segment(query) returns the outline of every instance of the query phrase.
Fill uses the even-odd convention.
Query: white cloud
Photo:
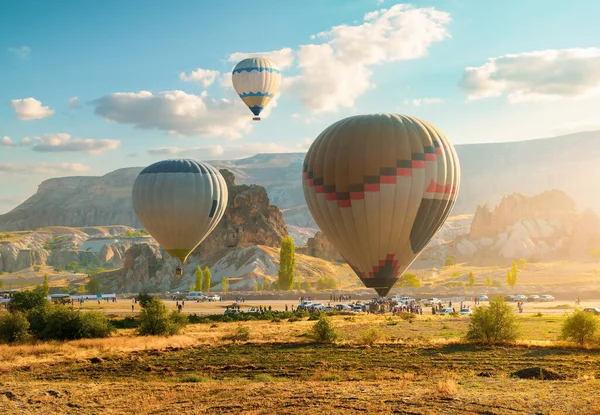
[[[94,155],[100,154],[106,151],[115,149],[119,147],[121,143],[119,140],[103,139],[79,138],[72,138],[69,134],[61,133],[56,134],[47,134],[43,136],[31,138],[31,142],[35,143],[32,147],[32,151],[43,152],[82,152]]]
[[[413,59],[425,56],[430,46],[450,36],[445,26],[450,22],[449,14],[430,8],[415,9],[411,6],[399,4],[387,9],[383,9],[366,14],[362,24],[352,26],[348,25],[335,26],[329,31],[317,34],[316,38],[326,39],[326,43],[301,46],[297,54],[300,75],[284,79],[284,88],[297,96],[312,112],[335,112],[342,108],[352,108],[357,98],[373,87],[371,80],[372,72],[371,67],[381,63]]]
[[[110,121],[126,124],[131,124],[138,128],[163,130],[175,135],[193,136],[197,135],[233,139],[241,138],[246,133],[251,130],[252,114],[239,98],[232,94],[231,99],[212,99],[205,91],[200,95],[189,94],[182,91],[174,90],[154,94],[147,91],[114,93],[92,101],[95,108],[95,113]],[[261,114],[265,119],[276,105],[277,96]]]
[[[7,49],[9,53],[11,53],[18,57],[20,59],[27,59],[31,53],[31,48],[27,46],[23,46],[21,47],[11,47]]]
[[[149,149],[148,154],[155,156],[165,156],[174,157],[181,156],[197,158],[202,160],[221,159],[235,159],[254,155],[260,153],[274,153],[297,152],[299,148],[291,148],[275,143],[243,143],[245,144],[217,145],[185,148],[181,147],[168,147]]]
[[[16,118],[23,120],[29,120],[40,119],[45,118],[54,114],[54,111],[47,106],[42,106],[41,102],[31,97],[28,98],[11,100],[10,104],[14,109]]]
[[[297,149],[301,151],[307,151],[312,143],[314,139],[312,138],[307,137],[303,139],[301,143],[297,143],[296,146]]]
[[[409,100],[405,100],[404,103],[405,105],[409,105],[411,104],[415,106],[419,106],[426,105],[443,103],[444,101],[443,99],[439,98],[416,98],[418,99]]]
[[[96,155],[100,154],[106,151],[118,148],[121,144],[119,140],[82,138],[72,138],[69,134],[61,133],[56,134],[47,134],[43,136],[29,137],[25,137],[19,142],[14,142],[8,137],[3,137],[0,141],[0,146],[11,147],[21,146],[22,147],[31,146],[32,150],[38,152],[81,152]]]
[[[90,170],[89,166],[78,163],[45,163],[34,164],[14,163],[0,163],[0,172],[28,175],[52,175],[72,173],[77,173],[77,174],[86,172]]]
[[[198,69],[194,71],[187,75],[182,71],[179,76],[181,80],[188,82],[194,82],[201,86],[205,87],[205,88],[213,84],[219,75],[219,71],[214,70],[210,70],[198,68]]]
[[[69,98],[68,104],[70,108],[80,108],[80,101],[78,97],[76,96]]]
[[[464,73],[460,85],[467,93],[470,100],[506,95],[509,102],[514,103],[528,101],[546,101],[572,97],[581,97],[600,91],[600,48],[573,48],[575,49],[548,50],[506,55],[496,58],[492,58],[485,64],[479,67],[467,67]]]
[[[294,54],[291,48],[284,48],[275,51],[265,52],[247,53],[241,52],[237,52],[232,54],[228,57],[228,61],[231,62],[236,63],[244,59],[251,57],[264,57],[270,60],[277,65],[279,69],[284,70],[292,66],[294,59]]]

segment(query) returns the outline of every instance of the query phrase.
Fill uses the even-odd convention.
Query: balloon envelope
[[[268,104],[280,88],[281,80],[281,72],[275,64],[266,58],[255,57],[242,60],[234,67],[232,74],[232,81],[234,88],[240,97],[253,113],[257,117]]]
[[[459,162],[454,149],[445,136],[430,124],[417,118],[394,114],[376,114],[349,117],[333,124],[320,134],[307,152],[303,167],[303,190],[308,207],[318,226],[339,251],[366,286],[375,289],[381,297],[387,294],[401,275],[433,237],[447,218],[456,200],[460,179]]]
[[[187,257],[214,229],[224,214],[228,197],[226,182],[218,170],[208,164],[188,159],[175,159],[157,162],[147,167],[139,174],[134,183],[132,192],[133,206],[138,218],[145,228],[154,238],[171,256],[179,259],[183,264]]]

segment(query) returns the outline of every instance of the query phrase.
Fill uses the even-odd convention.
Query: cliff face
[[[554,190],[530,197],[519,194],[506,195],[492,212],[486,205],[478,207],[474,216],[469,234],[454,241],[451,245],[458,256],[463,258],[514,259],[523,258],[537,260],[546,258],[563,259],[586,258],[588,249],[600,247],[600,217],[590,209],[582,213],[578,212],[572,199],[563,192]]]

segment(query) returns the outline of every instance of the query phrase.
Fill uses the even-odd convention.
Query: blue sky
[[[34,192],[38,183],[46,178],[69,175],[100,175],[121,167],[144,166],[162,158],[184,155],[207,160],[237,158],[261,152],[304,151],[312,139],[333,122],[355,113],[396,112],[422,117],[442,129],[454,144],[522,140],[600,128],[598,115],[600,82],[600,1],[509,0],[501,2],[473,0],[415,1],[406,6],[386,0],[312,0],[300,2],[188,1],[4,1],[0,24],[0,129],[0,213],[9,210]],[[280,94],[259,123],[252,123],[251,114],[233,93],[227,75],[244,53],[279,51],[269,54],[283,70],[284,82]],[[218,71],[212,83],[184,81],[198,69]]]

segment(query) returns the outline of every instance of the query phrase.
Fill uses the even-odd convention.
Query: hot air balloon
[[[460,179],[460,168],[456,152],[446,137],[432,125],[417,118],[394,114],[376,114],[349,117],[335,123],[322,132],[308,150],[303,166],[303,190],[308,207],[317,225],[342,255],[366,287],[375,289],[380,296],[386,296],[397,280],[434,236],[448,216],[456,200]]]
[[[255,57],[242,60],[235,66],[232,72],[232,81],[234,88],[244,102],[249,108],[255,116],[252,120],[260,120],[259,116],[261,112],[269,103],[274,96],[279,90],[281,82],[281,72],[275,64],[266,58]]]
[[[228,198],[227,184],[219,171],[207,164],[189,159],[172,159],[157,162],[143,169],[134,182],[132,194],[134,211],[145,228],[164,249],[169,255],[180,260],[182,266],[188,256],[214,229],[224,214]],[[178,266],[176,274],[181,275],[182,271]]]

